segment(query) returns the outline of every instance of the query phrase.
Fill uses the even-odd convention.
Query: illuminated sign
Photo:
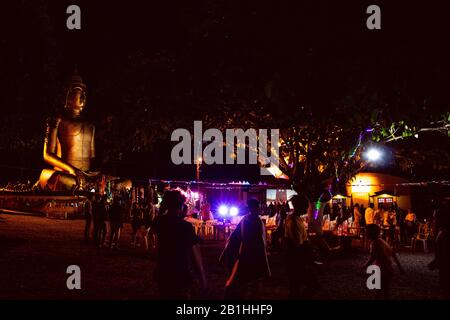
[[[365,184],[360,180],[358,184],[355,184],[351,185],[352,191],[352,193],[370,193],[371,189],[371,186],[367,184]]]

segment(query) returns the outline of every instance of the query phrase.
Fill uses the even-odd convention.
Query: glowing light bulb
[[[221,205],[218,210],[219,214],[223,216],[227,215],[228,213],[228,207],[225,205]]]
[[[366,156],[369,161],[375,162],[381,159],[382,154],[381,153],[379,150],[372,148],[367,151]]]

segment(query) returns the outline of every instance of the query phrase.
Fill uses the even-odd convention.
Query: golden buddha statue
[[[89,183],[94,183],[97,178],[99,173],[89,171],[91,167],[91,161],[95,156],[95,145],[94,143],[95,129],[94,125],[87,122],[83,119],[82,114],[86,104],[86,87],[79,75],[75,73],[72,77],[67,93],[64,113],[58,118],[48,121],[43,151],[43,155],[45,162],[53,167],[53,169],[44,169],[40,174],[39,184],[42,189],[48,189],[54,191],[72,191],[76,189],[82,190],[86,188]]]

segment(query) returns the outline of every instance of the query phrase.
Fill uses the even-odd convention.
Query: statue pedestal
[[[84,218],[84,202],[86,201],[86,197],[82,196],[55,195],[51,194],[40,195],[34,194],[26,194],[11,192],[0,194],[0,210],[3,209],[4,213],[15,214],[21,214],[36,215],[54,219],[80,219]]]

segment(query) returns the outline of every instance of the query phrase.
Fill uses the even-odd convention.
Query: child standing
[[[392,264],[392,259],[396,263],[402,275],[404,271],[396,254],[386,241],[380,238],[380,227],[375,224],[371,224],[366,227],[367,238],[371,241],[370,248],[370,258],[364,266],[362,270],[366,271],[367,267],[374,264],[380,268],[381,274],[381,289],[377,290],[377,299],[390,299],[390,287],[394,273],[394,270]]]

